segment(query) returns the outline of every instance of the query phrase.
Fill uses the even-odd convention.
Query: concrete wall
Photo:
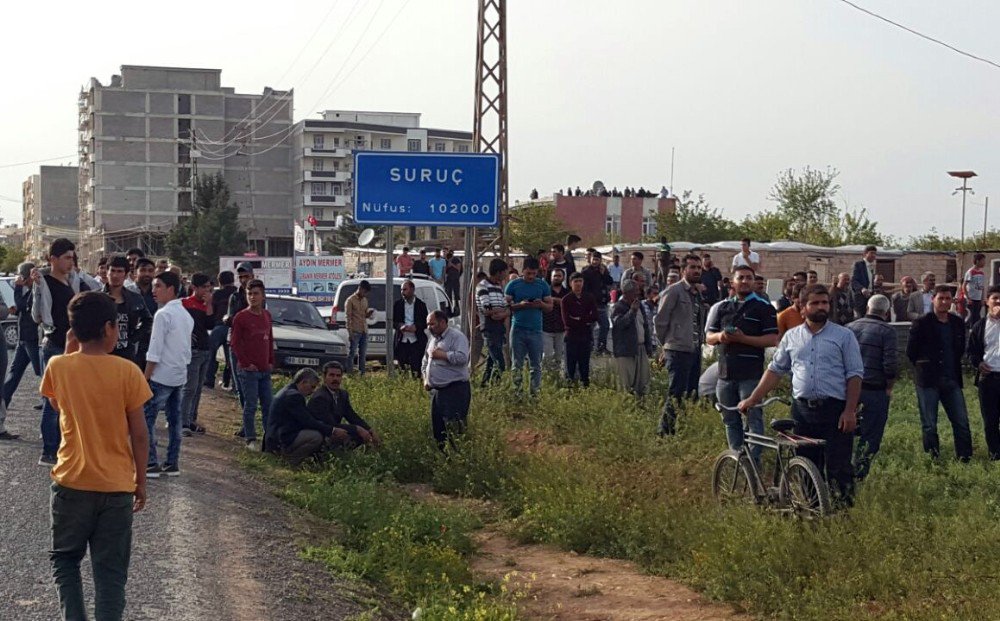
[[[76,228],[78,221],[78,166],[41,166],[40,171],[40,214],[41,224],[60,227]]]

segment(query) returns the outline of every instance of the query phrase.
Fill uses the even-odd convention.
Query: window
[[[312,158],[312,171],[324,171],[324,160],[321,158]]]
[[[457,152],[465,153],[469,152],[469,145],[467,144],[459,144],[457,147]]]
[[[335,148],[340,146],[340,141],[339,137],[334,137],[333,140],[333,145]]]
[[[188,212],[192,210],[191,192],[182,192],[178,194],[178,210],[181,211]]]
[[[320,149],[320,150],[324,148],[324,136],[321,134],[313,134],[313,148],[316,149]]]
[[[189,187],[191,184],[191,169],[186,167],[179,167],[178,170],[178,187]]]
[[[343,185],[339,183],[332,183],[332,194],[337,195],[343,195]]]
[[[177,118],[177,132],[178,138],[183,139],[190,139],[191,135],[191,119],[185,118]]]
[[[642,225],[642,236],[655,236],[657,233],[656,219],[652,216],[647,216],[643,218]]]
[[[606,234],[619,234],[621,225],[621,215],[608,215],[606,218],[606,225],[605,230]]]
[[[191,104],[191,95],[183,94],[177,95],[177,113],[183,115],[190,115],[192,107]]]
[[[408,139],[407,144],[407,150],[410,152],[417,152],[421,151],[421,139]]]
[[[311,195],[316,196],[325,196],[327,193],[327,184],[324,182],[311,182]]]
[[[390,150],[391,148],[391,139],[387,138],[382,138],[380,141],[380,148],[384,150]]]
[[[435,152],[444,152],[446,146],[444,142],[436,142],[434,148]]]
[[[182,144],[178,144],[177,159],[178,163],[185,164],[190,163],[190,146]]]

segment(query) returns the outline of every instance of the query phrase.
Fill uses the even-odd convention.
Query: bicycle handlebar
[[[789,400],[783,397],[776,396],[774,397],[770,397],[754,407],[760,408],[764,408],[773,403],[778,402],[782,403],[786,405],[790,405]],[[738,411],[738,406],[725,406],[718,402],[716,402],[715,406],[718,411]]]

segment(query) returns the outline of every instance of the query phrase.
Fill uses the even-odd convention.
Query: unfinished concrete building
[[[22,183],[22,212],[24,232],[24,248],[29,259],[44,260],[47,254],[48,247],[55,238],[65,237],[75,241],[79,240],[77,191],[78,171],[77,166],[40,166],[38,174],[31,175]]]
[[[164,255],[164,239],[171,228],[192,209],[192,177],[219,172],[228,180],[233,199],[240,207],[240,224],[247,234],[247,250],[270,256],[292,256],[292,214],[300,198],[292,194],[292,92],[265,88],[262,94],[241,94],[221,85],[221,70],[124,65],[107,86],[93,78],[79,96],[79,141],[78,220],[81,256],[88,265],[102,255],[123,252],[131,247],[141,247],[150,255]]]

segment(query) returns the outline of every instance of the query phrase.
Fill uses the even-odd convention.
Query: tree
[[[693,200],[691,190],[685,190],[676,205],[676,210],[672,213],[661,212],[655,215],[657,233],[647,237],[646,241],[654,241],[664,235],[668,240],[707,243],[732,239],[739,235],[739,228],[736,223],[725,218],[719,209],[711,208],[704,195],[700,194]]]
[[[765,210],[744,218],[739,227],[740,233],[737,237],[741,238],[748,237],[753,240],[763,242],[768,242],[780,240],[785,240],[789,238],[789,223],[783,215],[775,211],[769,211]]]
[[[182,218],[167,236],[166,245],[167,253],[171,261],[182,266],[187,270],[212,273],[218,269],[219,256],[240,255],[247,249],[247,234],[239,226],[239,206],[232,201],[227,183],[220,173],[209,176],[199,176],[194,179],[192,214]]]
[[[536,200],[539,198],[539,194],[537,190],[538,189],[533,189],[530,194],[529,196],[530,200]]]
[[[780,173],[776,182],[769,193],[768,199],[777,203],[777,211],[789,225],[790,239],[802,240],[807,237],[822,238],[830,223],[839,217],[839,210],[834,201],[834,197],[841,187],[835,182],[839,172],[829,166],[825,172],[806,167],[800,175],[790,168]]]
[[[551,203],[529,205],[512,210],[509,227],[509,247],[518,248],[532,256],[539,249],[548,249],[552,244],[564,241],[568,233],[565,229],[563,223],[555,216],[555,205]]]
[[[10,246],[1,246],[0,251],[0,271],[7,273],[14,273],[18,265],[25,260],[27,253],[23,248]]]
[[[345,247],[357,247],[359,235],[368,227],[357,224],[351,214],[345,213],[343,216],[341,226],[333,231],[333,236],[325,240],[322,245],[322,249],[335,255],[342,255]],[[372,227],[375,232],[375,237],[368,247],[376,247],[384,244],[385,232],[385,227]]]

